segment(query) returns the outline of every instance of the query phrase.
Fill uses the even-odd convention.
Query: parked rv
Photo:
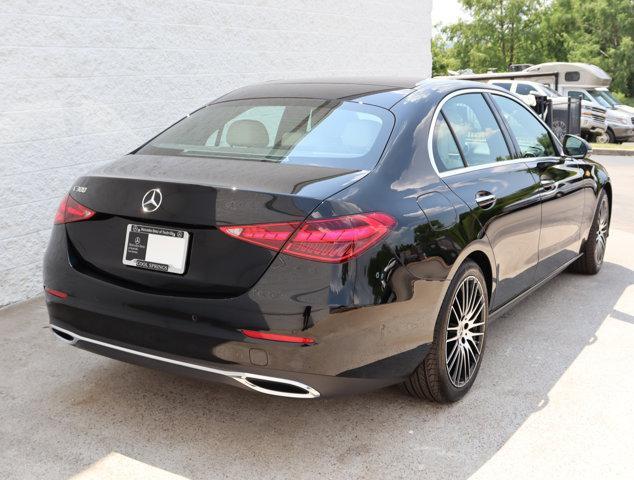
[[[600,142],[620,143],[626,141],[634,140],[634,112],[624,108],[619,108],[614,98],[608,88],[611,83],[611,77],[604,71],[595,65],[582,63],[550,62],[529,67],[523,72],[539,74],[552,74],[555,79],[553,86],[557,89],[560,94],[571,97],[579,98],[595,107],[601,107],[607,109],[607,128],[605,134],[597,136],[596,140]],[[549,83],[554,81],[543,76]]]

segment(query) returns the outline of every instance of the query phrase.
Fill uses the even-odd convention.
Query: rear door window
[[[442,109],[445,118],[449,123],[461,148],[467,166],[473,166],[489,164],[511,159],[511,155],[499,125],[484,98],[480,93],[471,93],[457,96],[447,100]]]
[[[546,128],[522,105],[514,100],[500,95],[492,95],[497,105],[516,139],[523,157],[543,157],[556,155],[556,150],[554,146],[550,135]]]
[[[438,171],[443,172],[463,167],[465,166],[462,159],[460,152],[446,121],[442,113],[438,117],[434,130],[432,146],[434,157]]]

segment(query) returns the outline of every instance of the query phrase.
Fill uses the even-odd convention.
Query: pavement
[[[553,478],[634,478],[634,383],[632,379],[634,349],[634,160],[627,157],[599,157],[614,178],[614,217],[605,263],[598,276],[563,273],[490,326],[486,353],[478,379],[470,393],[456,405],[440,406],[411,399],[394,387],[363,395],[314,400],[297,400],[266,396],[223,385],[214,385],[122,363],[63,345],[51,336],[42,297],[0,310],[0,479],[99,479],[308,478],[424,478],[428,479]]]

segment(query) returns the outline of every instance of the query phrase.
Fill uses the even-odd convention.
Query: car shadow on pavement
[[[633,317],[613,309],[625,289],[634,283],[634,271],[607,261],[599,276],[586,276],[566,273],[554,279],[490,326],[486,353],[479,377],[470,393],[457,404],[442,406],[416,401],[394,387],[363,395],[311,400],[296,400],[267,396],[224,385],[209,384],[77,352],[82,358],[81,370],[69,364],[69,373],[51,390],[42,392],[47,415],[59,415],[58,435],[67,455],[78,454],[85,444],[98,446],[94,453],[116,451],[161,468],[191,478],[218,476],[302,477],[325,476],[338,478],[365,477],[410,477],[422,473],[427,478],[468,478],[490,459],[533,413],[549,405],[549,392],[584,348],[600,341],[595,332],[608,315],[632,323]],[[84,462],[96,461],[84,450]]]

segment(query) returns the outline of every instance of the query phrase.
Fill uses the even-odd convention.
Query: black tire
[[[600,193],[592,225],[586,242],[581,251],[582,255],[571,267],[572,271],[585,274],[597,274],[601,269],[605,252],[608,235],[610,218],[610,207],[607,195],[604,190]]]
[[[445,297],[436,323],[432,345],[423,361],[403,384],[404,390],[414,397],[440,403],[448,403],[457,401],[467,393],[473,384],[479,370],[486,342],[486,330],[488,318],[488,296],[486,282],[481,270],[475,262],[468,260],[459,268],[451,282]],[[477,285],[481,295],[482,311],[472,318],[467,316],[462,318],[471,322],[471,328],[476,336],[467,339],[460,337],[465,332],[465,337],[469,335],[468,322],[464,323],[452,312],[458,310],[454,302],[463,298],[463,285]],[[479,355],[469,369],[469,377],[465,376],[464,383],[454,381],[455,369],[451,374],[449,364],[453,359],[454,365],[456,360],[452,355],[456,355],[455,349],[466,349],[460,342]],[[457,328],[455,336],[460,338],[453,342],[448,337],[449,329]],[[474,343],[481,338],[481,344]],[[467,353],[470,362],[472,357]],[[465,324],[466,328],[458,327]],[[474,307],[474,312],[478,309]]]

